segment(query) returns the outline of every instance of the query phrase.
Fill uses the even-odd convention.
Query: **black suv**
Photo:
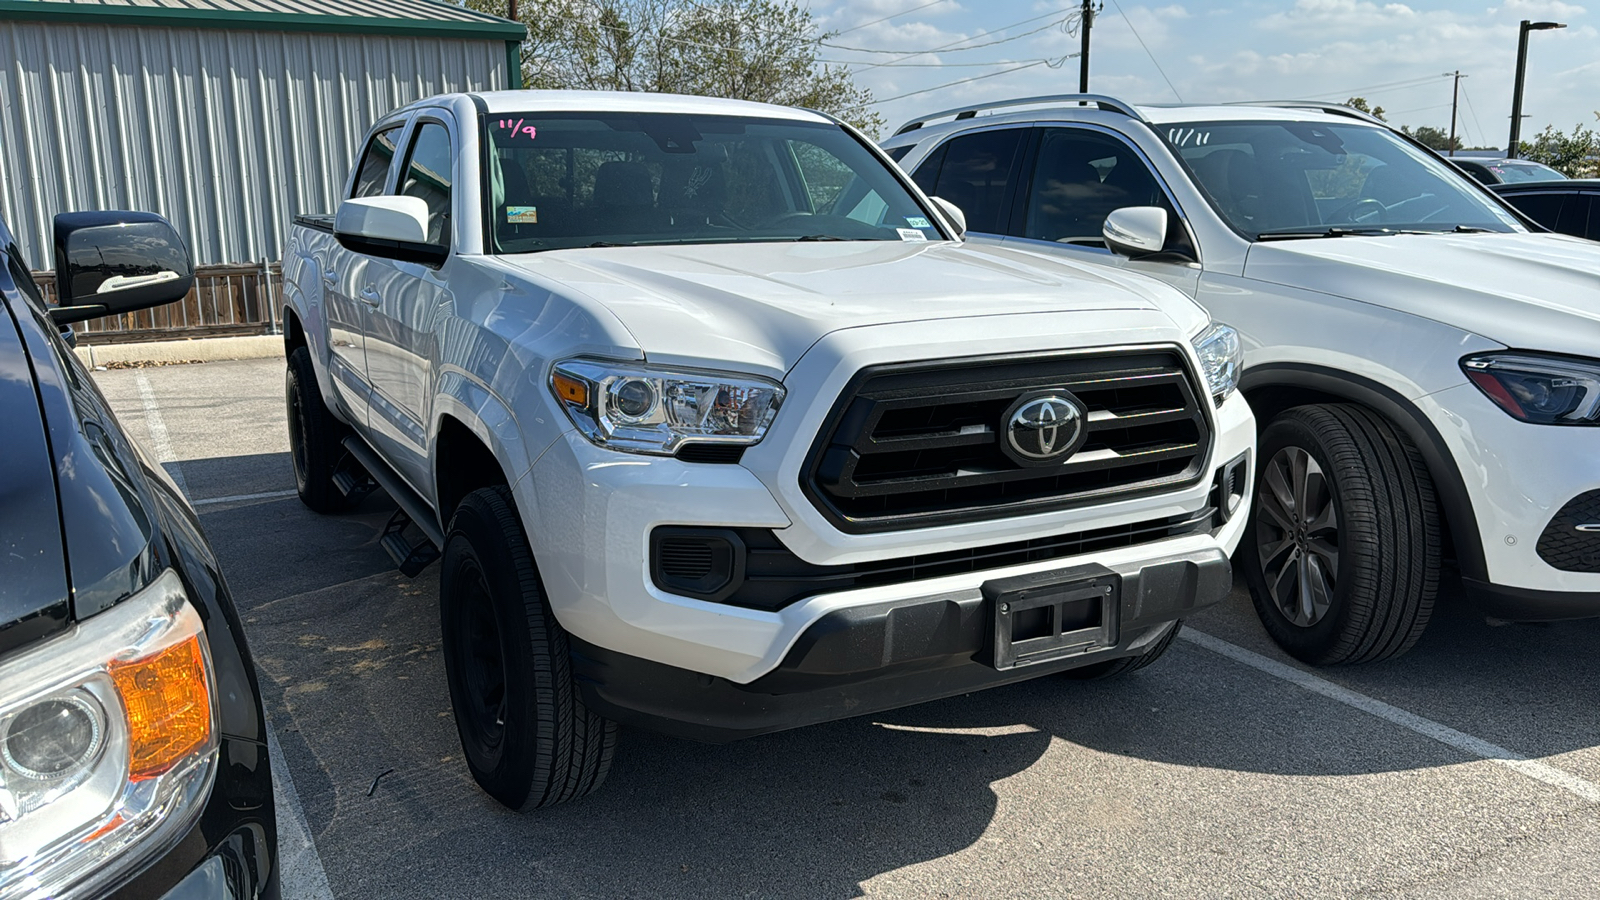
[[[0,221],[0,617],[0,899],[46,897],[278,897],[275,817],[265,726],[257,680],[235,607],[193,511],[159,465],[130,440],[60,332],[71,323],[181,299],[194,281],[188,252],[167,221],[149,213],[96,212],[58,215],[53,235],[61,306],[46,308],[7,226]]]

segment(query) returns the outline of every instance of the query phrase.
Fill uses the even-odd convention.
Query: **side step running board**
[[[423,500],[358,437],[351,435],[342,440],[344,447],[350,454],[390,496],[399,507],[385,528],[379,542],[401,571],[409,577],[414,577],[439,556],[445,540],[433,512]],[[413,541],[405,535],[409,525],[422,534],[421,540]]]

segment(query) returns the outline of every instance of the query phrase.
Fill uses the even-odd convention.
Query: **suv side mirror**
[[[1103,223],[1102,234],[1109,249],[1116,253],[1132,258],[1136,258],[1161,253],[1166,242],[1168,218],[1166,210],[1159,207],[1123,207],[1110,213]]]
[[[954,225],[959,236],[964,236],[967,230],[967,224],[963,211],[953,203],[938,197],[931,197],[932,202],[949,218]]]
[[[345,200],[338,207],[334,225],[334,235],[341,245],[352,252],[425,264],[434,267],[442,265],[448,257],[448,247],[427,242],[429,213],[427,201],[419,197],[389,195]]]
[[[60,305],[49,309],[50,319],[60,326],[100,317],[136,311],[182,299],[195,283],[192,261],[184,242],[166,219],[153,213],[120,211],[61,213],[54,218],[53,233],[57,293]]]

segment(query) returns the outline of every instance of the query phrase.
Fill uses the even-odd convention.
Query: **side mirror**
[[[1161,253],[1166,242],[1168,218],[1166,210],[1158,207],[1126,207],[1111,212],[1103,223],[1102,234],[1109,249],[1116,253],[1132,258]]]
[[[964,236],[967,230],[966,219],[961,209],[954,204],[939,197],[931,197],[932,202],[949,218],[954,225],[959,236]]]
[[[192,261],[184,242],[164,218],[153,213],[120,211],[63,213],[55,216],[53,228],[56,286],[60,305],[49,309],[50,318],[60,326],[100,317],[136,311],[182,299],[195,283]]]
[[[427,202],[423,198],[407,196],[380,196],[344,200],[338,208],[334,225],[334,234],[339,243],[352,252],[425,264],[434,267],[442,265],[448,257],[448,247],[427,242],[429,211]]]

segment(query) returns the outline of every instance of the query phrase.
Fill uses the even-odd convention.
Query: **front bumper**
[[[1535,425],[1517,421],[1493,405],[1475,386],[1464,384],[1419,398],[1416,402],[1443,438],[1463,476],[1476,522],[1447,522],[1456,541],[1476,539],[1481,544],[1486,572],[1467,572],[1467,592],[1491,616],[1515,620],[1536,620],[1600,616],[1600,572],[1563,570],[1552,565],[1539,550],[1542,535],[1570,500],[1600,487],[1600,429]]]
[[[1225,554],[1214,548],[1147,560],[1121,575],[1119,622],[1114,646],[1007,669],[996,669],[983,658],[993,639],[993,601],[980,589],[956,589],[931,595],[837,607],[803,630],[777,667],[747,684],[619,653],[581,640],[574,641],[573,667],[587,706],[616,721],[695,740],[720,742],[897,708],[1144,653],[1180,619],[1225,597],[1231,587],[1231,569]]]

